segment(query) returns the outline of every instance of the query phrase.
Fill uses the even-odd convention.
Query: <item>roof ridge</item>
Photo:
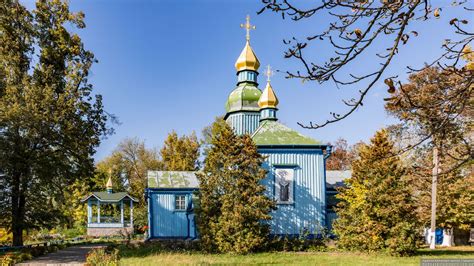
[[[268,120],[266,120],[261,123],[260,124],[258,128],[251,134],[251,138],[253,138],[261,129],[266,122],[268,122]]]
[[[252,136],[257,145],[318,145],[322,143],[320,141],[308,136],[302,134],[294,129],[291,128],[278,121],[269,120],[261,124],[261,126],[256,130]]]

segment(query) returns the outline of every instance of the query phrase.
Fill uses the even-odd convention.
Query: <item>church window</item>
[[[186,209],[186,196],[184,195],[175,195],[175,210],[177,210],[182,211]]]
[[[275,171],[275,193],[276,199],[278,204],[289,204],[293,203],[293,193],[294,187],[293,183],[294,179],[294,168],[276,168]]]

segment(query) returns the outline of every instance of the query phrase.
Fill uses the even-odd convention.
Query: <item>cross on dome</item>
[[[274,71],[272,70],[270,65],[267,65],[267,70],[266,68],[265,76],[267,76],[267,82],[270,82],[271,81],[271,77],[274,75]]]
[[[245,24],[241,24],[240,26],[241,28],[245,28],[246,30],[246,40],[249,41],[250,39],[250,30],[255,30],[256,28],[256,26],[255,25],[251,25],[250,22],[250,17],[248,14],[246,17],[246,22]]]

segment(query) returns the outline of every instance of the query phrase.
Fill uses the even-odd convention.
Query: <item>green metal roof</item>
[[[252,134],[252,138],[255,142],[257,146],[272,145],[320,145],[320,142],[309,137],[305,136],[294,130],[282,124],[277,121],[271,120],[264,120],[261,124],[257,130]]]
[[[247,82],[243,82],[238,85],[238,87],[233,90],[230,94],[226,103],[226,112],[245,111],[259,111],[258,101],[262,93],[255,85],[255,84]]]
[[[147,175],[148,184],[148,188],[199,188],[198,180],[196,176],[196,172],[192,171],[148,171],[148,177]]]
[[[125,192],[110,193],[103,191],[101,192],[93,192],[88,196],[81,201],[85,201],[87,200],[91,197],[93,196],[97,198],[99,201],[110,202],[119,202],[126,197],[128,197],[134,201],[137,202],[139,201],[135,199],[129,195]]]

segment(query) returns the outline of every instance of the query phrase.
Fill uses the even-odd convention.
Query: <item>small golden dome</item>
[[[263,91],[261,96],[258,102],[259,107],[263,109],[264,108],[276,108],[279,102],[274,91],[271,86],[270,82],[267,82],[267,84],[264,90]]]
[[[106,184],[106,188],[108,189],[112,189],[113,186],[111,177],[110,176]]]
[[[237,60],[235,64],[237,71],[248,70],[257,71],[260,66],[260,63],[257,57],[251,47],[249,43],[249,41],[247,41],[245,46]]]

